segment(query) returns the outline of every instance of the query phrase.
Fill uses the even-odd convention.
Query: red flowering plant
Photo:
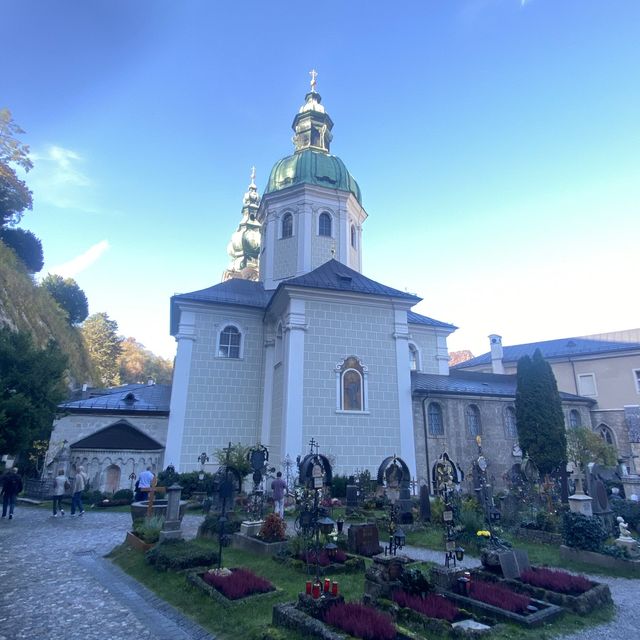
[[[455,621],[459,614],[459,609],[451,602],[444,597],[438,594],[430,593],[423,597],[421,595],[408,593],[406,591],[396,590],[393,594],[393,599],[400,607],[412,609],[430,618],[442,619],[451,622]]]
[[[593,583],[583,576],[570,574],[564,571],[540,567],[531,569],[522,573],[520,577],[521,581],[536,587],[559,593],[571,595],[579,595],[587,591],[593,587]]]
[[[315,565],[317,561],[318,566],[325,567],[333,563],[343,564],[347,559],[346,553],[340,549],[335,549],[335,556],[332,560],[325,548],[318,553],[314,550],[307,551],[300,554],[299,557],[302,561]]]
[[[282,518],[276,513],[270,513],[263,523],[258,534],[259,538],[266,542],[277,542],[286,540],[286,524]]]
[[[479,580],[473,580],[470,585],[470,590],[469,595],[473,598],[502,609],[520,614],[525,612],[532,601],[528,596],[516,593],[505,587]]]
[[[397,633],[391,617],[363,604],[353,602],[351,603],[340,603],[331,607],[324,616],[324,622],[345,632],[352,636],[366,640],[395,640]]]
[[[202,577],[205,582],[219,591],[227,598],[233,600],[240,599],[255,594],[268,592],[274,590],[274,586],[266,579],[256,575],[247,569],[241,568],[230,570],[216,570],[205,572]]]

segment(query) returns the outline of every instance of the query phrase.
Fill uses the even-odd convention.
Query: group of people
[[[65,515],[63,507],[62,498],[71,492],[72,499],[70,516],[75,516],[77,510],[79,516],[84,515],[84,509],[82,501],[82,493],[87,486],[88,476],[83,466],[79,466],[73,479],[67,478],[64,469],[60,469],[54,480],[53,495],[53,517],[57,517],[59,509],[61,517]]]

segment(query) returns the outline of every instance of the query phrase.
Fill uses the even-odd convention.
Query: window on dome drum
[[[342,368],[341,379],[341,409],[344,411],[364,411],[363,396],[363,369],[358,359],[354,357],[346,358]]]
[[[600,436],[606,443],[610,445],[615,446],[613,435],[611,430],[608,426],[604,424],[600,424],[598,427],[597,432]]]
[[[505,428],[505,433],[507,437],[511,437],[513,438],[517,437],[516,413],[514,407],[508,406],[505,410],[504,416]]]
[[[441,405],[435,402],[430,402],[428,409],[428,416],[429,434],[433,436],[443,436],[444,434],[443,415]]]
[[[636,391],[638,393],[640,393],[640,369],[634,369],[633,372],[634,379]]]
[[[286,213],[282,219],[282,238],[287,238],[292,237],[293,233],[293,217],[291,213]]]
[[[471,436],[475,438],[477,436],[482,434],[480,414],[479,408],[475,405],[469,405],[466,410],[466,419],[468,431]]]
[[[572,409],[569,414],[569,424],[570,428],[577,428],[582,426],[582,423],[580,414],[577,410]]]
[[[419,371],[418,358],[418,353],[417,349],[413,344],[409,344],[409,348],[410,368],[411,371]]]
[[[356,230],[354,225],[351,225],[350,234],[351,241],[351,245],[355,250],[356,246]]]
[[[332,237],[332,222],[330,214],[324,212],[320,214],[319,221],[319,230],[318,232],[320,236]]]
[[[222,331],[219,338],[218,353],[218,357],[227,358],[240,358],[241,333],[234,325],[227,325]]]

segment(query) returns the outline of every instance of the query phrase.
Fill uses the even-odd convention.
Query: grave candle
[[[307,581],[305,587],[305,592],[307,595],[311,595],[312,591],[312,583],[311,581]]]
[[[329,578],[325,578],[324,583],[324,592],[328,594],[331,588],[331,582]]]
[[[337,581],[333,581],[332,586],[332,590],[331,592],[333,596],[338,596],[339,590],[339,586]]]
[[[315,600],[316,599],[320,598],[320,591],[321,585],[318,583],[314,583],[312,589],[312,596]]]

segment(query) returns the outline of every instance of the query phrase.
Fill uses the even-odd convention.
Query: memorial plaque
[[[449,522],[453,521],[453,511],[449,510],[443,512],[443,516],[444,522]]]
[[[365,524],[354,524],[349,527],[348,532],[348,546],[350,551],[359,555],[372,556],[381,552],[381,547],[379,543],[379,538],[377,526],[371,523]]]
[[[507,551],[499,554],[499,559],[502,572],[505,578],[510,579],[520,578],[521,573],[530,569],[530,564],[527,552],[519,549]]]
[[[528,554],[525,550],[519,549],[514,549],[513,552],[521,575],[522,573],[531,569],[530,560],[529,562]]]

